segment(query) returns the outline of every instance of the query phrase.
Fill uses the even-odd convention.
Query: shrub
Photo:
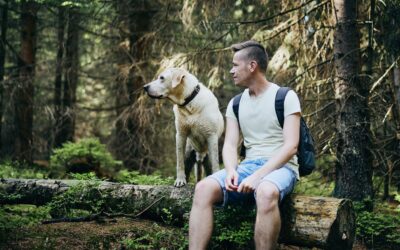
[[[110,176],[122,163],[114,159],[109,151],[107,151],[106,146],[100,142],[97,138],[86,138],[75,143],[69,142],[65,143],[61,148],[55,149],[50,159],[50,165],[53,170],[77,173],[95,172],[98,177]]]

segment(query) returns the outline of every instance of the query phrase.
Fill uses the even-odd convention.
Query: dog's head
[[[179,96],[182,92],[182,85],[184,84],[185,78],[190,74],[186,70],[179,68],[168,68],[159,75],[157,79],[145,85],[144,89],[150,97],[155,98],[165,98],[169,97],[174,96],[179,98]]]

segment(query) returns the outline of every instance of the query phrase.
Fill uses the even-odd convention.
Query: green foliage
[[[10,230],[22,227],[34,225],[45,219],[49,218],[48,208],[44,207],[37,207],[33,205],[5,205],[0,207],[0,242],[4,242],[6,239],[8,234],[7,234]]]
[[[71,164],[82,159],[88,160],[87,164],[91,164],[99,167],[99,171],[106,172],[115,171],[116,168],[121,165],[121,161],[116,161],[112,156],[107,150],[105,145],[100,143],[99,139],[95,138],[85,138],[75,143],[71,142],[64,143],[61,148],[55,149],[50,159],[50,165],[53,169],[60,170],[67,170]]]
[[[334,182],[332,181],[324,181],[323,177],[321,173],[317,171],[314,171],[313,173],[308,176],[303,177],[302,176],[300,181],[296,184],[295,188],[294,193],[296,193],[315,196],[331,196],[332,192],[334,188]]]
[[[253,238],[254,234],[254,226],[256,215],[255,207],[251,206],[228,206],[227,208],[214,210],[214,228],[211,240],[208,249],[255,249]],[[187,236],[182,244],[183,249],[188,249],[188,239]],[[183,231],[187,234],[189,226],[188,223],[184,225]]]
[[[22,196],[19,194],[9,194],[2,192],[4,191],[0,189],[0,201],[10,201],[10,202],[20,199]]]
[[[252,207],[246,207],[236,206],[234,207],[229,207],[225,209],[215,211],[215,227],[212,238],[210,247],[213,249],[249,249],[254,248],[253,236],[254,234],[255,209]]]
[[[333,175],[335,167],[336,159],[334,156],[327,154],[326,155],[322,155],[318,157],[316,165],[317,169],[307,176],[301,178],[297,183],[295,187],[294,193],[316,196],[331,196],[334,188],[334,181],[328,177]]]
[[[115,176],[116,181],[123,183],[141,185],[171,185],[174,183],[174,179],[171,177],[163,177],[159,174],[155,173],[151,175],[143,175],[136,171],[135,171],[122,170],[117,173],[116,178]]]
[[[130,202],[116,199],[111,196],[108,191],[101,190],[98,188],[101,180],[97,178],[94,173],[87,173],[83,174],[71,174],[70,176],[75,179],[82,180],[87,180],[77,185],[72,186],[65,192],[56,197],[48,204],[51,216],[56,218],[65,217],[72,217],[85,216],[89,214],[104,212],[110,213],[128,211],[132,212]],[[159,185],[169,185],[174,181],[170,178],[163,178],[157,175],[141,175],[134,171],[130,172],[125,170],[120,172],[126,173],[123,175],[117,175],[121,178],[116,180],[125,183],[143,184]],[[164,209],[161,216],[165,223],[170,224],[174,224],[174,217],[168,209]]]
[[[162,218],[164,222],[165,223],[168,225],[173,225],[174,221],[173,215],[169,209],[165,208],[163,208],[162,211],[161,219]]]
[[[122,249],[187,249],[187,245],[182,244],[182,242],[185,242],[185,235],[181,234],[176,234],[172,231],[161,228],[157,223],[154,223],[150,231],[146,234],[139,237],[135,237],[129,236],[125,238],[121,241]]]
[[[105,200],[100,190],[97,189],[99,182],[93,181],[87,181],[71,187],[65,192],[55,197],[48,205],[50,214],[53,218],[70,217],[84,216],[89,214],[97,213],[104,210],[105,204]]]
[[[356,233],[357,237],[365,243],[369,247],[376,249],[400,249],[400,213],[395,211],[385,211],[384,208],[388,204],[381,204],[375,208],[375,211],[368,211],[370,208],[370,201],[365,202],[359,202],[353,203],[356,211],[357,217],[356,221],[357,225]]]
[[[23,163],[15,162],[10,160],[6,160],[0,163],[0,178],[15,178],[36,179],[40,179],[47,178],[49,173],[47,169],[41,169],[37,167],[28,165]]]
[[[90,180],[94,181],[99,180],[99,179],[94,172],[91,172],[87,173],[70,173],[69,176],[71,179],[80,180]]]

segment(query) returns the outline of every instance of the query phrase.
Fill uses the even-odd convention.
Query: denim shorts
[[[264,181],[268,181],[272,183],[278,188],[280,195],[280,202],[288,194],[292,192],[297,181],[296,174],[289,166],[285,165],[278,169],[273,171],[265,176],[261,179],[260,183]],[[251,205],[255,203],[255,198],[256,194],[250,193],[241,193],[229,191],[226,190],[225,186],[226,170],[222,169],[206,178],[211,178],[216,180],[219,184],[223,192],[223,203],[216,205],[224,207],[229,204],[246,204]],[[253,160],[246,160],[240,163],[236,170],[239,176],[238,185],[242,182],[243,179],[249,176],[264,165],[267,160],[263,159],[257,159]]]

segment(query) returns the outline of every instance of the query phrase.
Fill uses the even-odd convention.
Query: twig
[[[396,65],[397,61],[400,59],[400,55],[393,63],[380,78],[374,83],[373,84],[369,92],[372,93],[373,91],[388,74],[392,68]]]
[[[156,200],[151,204],[139,213],[138,214],[137,213],[135,217],[138,217],[144,213],[158,202],[165,197],[163,196],[160,197],[160,198]]]

